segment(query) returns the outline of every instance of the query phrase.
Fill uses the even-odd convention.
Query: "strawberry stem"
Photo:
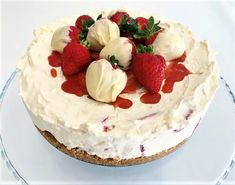
[[[153,50],[153,46],[152,45],[146,46],[145,46],[141,44],[137,45],[137,53],[148,53],[153,54],[154,53]]]
[[[113,66],[116,68],[117,67],[119,62],[115,57],[113,54],[112,56],[108,56],[108,60],[112,65]]]

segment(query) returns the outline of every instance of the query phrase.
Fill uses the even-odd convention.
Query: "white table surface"
[[[139,10],[143,10],[163,15],[167,17],[180,22],[190,27],[200,39],[204,39],[208,40],[214,50],[218,51],[217,60],[221,67],[221,73],[222,75],[230,85],[234,93],[235,91],[235,13],[235,2],[167,2],[157,2],[149,1],[148,3],[141,1],[135,3],[132,1],[122,1],[120,0],[116,3],[109,1],[104,2],[102,1],[96,2],[94,8],[94,2],[90,1],[82,2],[40,2],[1,2],[1,54],[1,72],[0,70],[1,87],[14,69],[19,58],[26,49],[28,44],[33,38],[33,29],[50,21],[64,16],[80,14],[79,12],[83,11],[84,12],[89,9],[96,9],[101,10],[110,8],[111,9],[122,8]],[[2,158],[0,158],[0,184],[15,184],[16,182],[4,164]],[[224,184],[235,184],[235,167],[230,173]]]

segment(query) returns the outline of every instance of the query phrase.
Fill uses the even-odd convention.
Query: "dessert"
[[[75,158],[97,164],[116,166],[123,166],[143,163],[160,158],[175,150],[191,136],[202,119],[217,89],[219,72],[217,64],[214,60],[214,53],[209,47],[207,42],[197,40],[191,31],[179,23],[173,22],[163,17],[139,14],[123,10],[114,10],[114,11],[63,18],[50,23],[35,30],[35,38],[30,45],[18,64],[20,72],[20,94],[35,125],[41,134],[52,144],[57,148]]]

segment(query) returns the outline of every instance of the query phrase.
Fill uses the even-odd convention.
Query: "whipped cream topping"
[[[64,48],[71,40],[71,38],[69,36],[70,26],[64,26],[59,28],[54,32],[54,33],[51,40],[51,45],[52,49],[61,53],[62,53]]]
[[[98,101],[105,102],[110,103],[108,102],[113,102],[115,101],[117,97],[125,87],[127,81],[127,77],[125,72],[118,68],[114,69],[110,62],[104,59],[100,59],[100,60],[95,61],[90,64],[86,72],[86,84],[87,90],[90,96],[96,100]]]
[[[154,49],[154,53],[160,55],[164,57],[166,61],[169,61],[178,58],[183,55],[183,54],[185,50],[185,44],[183,39],[181,39],[180,35],[168,29],[165,30],[161,32],[159,32],[156,38],[152,44]]]
[[[20,70],[20,94],[36,125],[42,130],[46,130],[52,133],[58,141],[64,144],[69,148],[73,148],[78,147],[90,154],[94,154],[100,157],[105,158],[127,159],[142,156],[150,156],[174,146],[191,135],[197,123],[204,113],[214,95],[218,85],[218,67],[214,60],[214,54],[209,47],[207,41],[198,41],[190,30],[178,23],[175,23],[161,17],[155,17],[161,20],[160,26],[171,30],[182,38],[185,44],[187,55],[184,65],[193,73],[184,78],[181,82],[175,83],[172,93],[165,94],[161,92],[161,99],[159,103],[155,104],[144,104],[140,102],[139,98],[146,90],[140,89],[134,94],[122,94],[121,97],[130,99],[134,104],[128,109],[124,109],[116,108],[110,105],[92,100],[85,96],[79,97],[72,94],[68,94],[61,90],[61,85],[64,80],[64,77],[60,68],[56,68],[57,72],[57,78],[52,78],[50,74],[50,68],[47,58],[51,53],[52,50],[50,44],[53,33],[58,27],[69,25],[73,25],[78,16],[69,18],[65,18],[58,20],[39,28],[35,32],[35,38],[30,45],[26,53],[21,59],[18,66]],[[110,131],[104,133],[104,126],[110,128]],[[139,150],[141,144],[145,149],[144,153]],[[140,14],[148,18],[149,15]],[[130,13],[131,16],[136,17],[134,14]],[[97,12],[93,17],[98,16]]]
[[[115,57],[119,62],[118,64],[123,67],[126,68],[130,65],[132,57],[132,44],[130,43],[128,38],[124,37],[122,37],[115,39],[110,42],[101,50],[100,55],[101,58],[106,58],[107,60],[110,56],[114,55]]]
[[[120,37],[120,32],[118,26],[115,22],[113,22],[106,18],[102,18],[98,20],[89,28],[89,29],[87,37],[88,42],[90,43],[93,50],[99,51],[105,46],[112,40],[116,39],[116,38]]]

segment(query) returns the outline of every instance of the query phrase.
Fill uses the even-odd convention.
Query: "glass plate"
[[[0,147],[2,156],[5,161],[7,166],[17,180],[24,184],[89,184],[187,184],[191,183],[196,184],[221,184],[228,174],[234,164],[235,144],[234,136],[235,130],[235,98],[225,80],[221,77],[220,82],[220,86],[213,101],[210,106],[206,115],[191,139],[183,146],[173,153],[159,160],[142,165],[126,167],[108,167],[95,165],[83,162],[70,157],[59,151],[47,142],[39,133],[34,126],[26,110],[18,93],[19,91],[17,70],[11,76],[4,87],[0,97],[2,106],[1,112],[2,116],[1,128]]]

